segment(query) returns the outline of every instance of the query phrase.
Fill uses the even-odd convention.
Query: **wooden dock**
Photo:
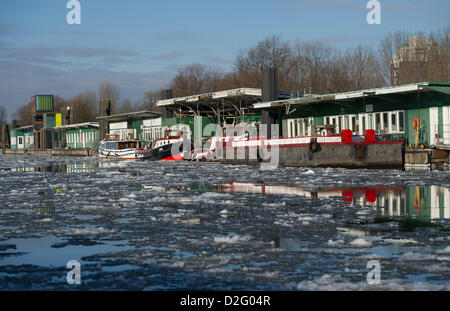
[[[434,149],[405,149],[405,167],[432,167],[433,165],[437,166],[441,166],[450,165],[450,150],[443,149],[439,148]]]

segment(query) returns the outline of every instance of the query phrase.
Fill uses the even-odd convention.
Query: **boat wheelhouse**
[[[142,142],[138,140],[127,140],[121,141],[119,135],[115,134],[107,134],[104,140],[101,141],[97,149],[97,153],[100,158],[125,159],[137,159],[136,155],[142,150]]]

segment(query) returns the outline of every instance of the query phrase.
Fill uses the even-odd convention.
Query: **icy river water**
[[[280,168],[276,170],[264,170],[251,166],[236,166],[213,163],[179,162],[174,163],[101,160],[94,158],[57,158],[37,156],[0,156],[0,290],[301,290],[450,290],[450,171],[410,172],[395,170],[359,170],[320,168]],[[69,285],[66,279],[69,260],[78,260],[81,266],[81,285]],[[378,265],[367,265],[374,260]]]

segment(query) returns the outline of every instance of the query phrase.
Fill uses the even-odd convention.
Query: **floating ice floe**
[[[236,243],[246,242],[250,240],[251,238],[250,236],[244,235],[246,236],[242,236],[235,234],[231,234],[227,236],[218,237],[214,237],[214,241],[217,243],[235,244]]]
[[[302,173],[302,174],[307,175],[313,175],[316,173],[312,170],[308,170],[303,172]]]
[[[43,218],[45,219],[40,219],[39,221],[44,223],[48,223],[53,221],[53,219],[51,218]]]
[[[349,243],[351,246],[357,248],[367,248],[372,246],[371,242],[368,241],[362,238],[358,238]]]
[[[450,255],[450,246],[447,246],[446,248],[442,250],[438,250],[437,253],[440,254],[446,255]]]

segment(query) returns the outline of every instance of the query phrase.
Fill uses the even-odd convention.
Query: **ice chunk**
[[[244,242],[248,241],[252,238],[250,236],[244,235],[246,236],[242,236],[235,234],[231,234],[227,236],[217,237],[215,237],[214,240],[217,243],[221,243],[232,244]]]
[[[372,245],[371,242],[368,241],[362,238],[358,238],[354,240],[349,244],[352,246],[358,248],[366,248],[371,246]]]

